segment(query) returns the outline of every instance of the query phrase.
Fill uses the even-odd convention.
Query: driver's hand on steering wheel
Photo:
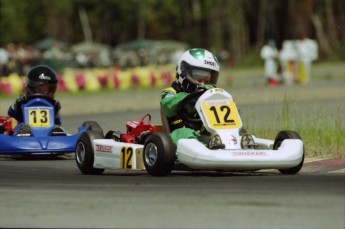
[[[196,116],[197,112],[195,108],[195,106],[196,100],[194,100],[190,101],[190,102],[186,104],[186,109],[187,113],[193,116],[194,117]]]
[[[17,111],[21,108],[21,104],[22,105],[28,101],[26,95],[21,95],[17,97],[16,100],[12,106],[12,109],[16,111]]]
[[[59,101],[55,101],[54,108],[55,114],[56,114],[60,111],[61,107],[61,105]]]
[[[214,85],[208,84],[201,84],[203,85],[198,85],[197,90],[203,90],[201,89],[206,90],[213,89],[214,87]]]

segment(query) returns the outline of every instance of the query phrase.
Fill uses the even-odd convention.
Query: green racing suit
[[[200,131],[201,127],[200,125],[194,125],[190,123],[187,123],[182,120],[177,112],[177,106],[189,93],[182,91],[181,87],[175,82],[174,82],[171,87],[164,89],[161,94],[161,99],[160,103],[163,114],[167,117],[168,123],[169,123],[170,135],[174,144],[176,145],[179,139],[198,139],[200,135]],[[214,87],[211,85],[205,85],[202,87],[208,89]],[[195,101],[194,104],[190,105],[194,107],[190,111],[193,112],[196,114],[196,110],[194,108]]]

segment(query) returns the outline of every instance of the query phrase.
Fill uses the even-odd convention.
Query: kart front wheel
[[[92,143],[93,139],[102,139],[103,137],[101,133],[97,131],[89,130],[90,131],[82,132],[80,135],[77,141],[76,146],[75,158],[79,169],[83,174],[94,175],[98,175],[103,173],[105,169],[101,169],[95,168],[93,167],[94,159],[94,151]]]
[[[148,173],[153,176],[167,176],[171,171],[173,169],[176,158],[175,154],[176,152],[176,148],[171,138],[168,134],[161,132],[156,133],[158,134],[153,134],[148,137],[145,143],[144,148],[143,159],[145,167]]]
[[[282,142],[286,139],[300,139],[302,140],[300,136],[297,132],[293,131],[285,130],[287,131],[280,131],[276,137],[276,138],[274,142],[273,149],[276,150],[280,147]],[[303,165],[304,161],[304,146],[303,149],[303,156],[301,162],[297,165],[291,168],[283,169],[279,169],[279,171],[283,174],[294,174],[298,173],[301,169]]]

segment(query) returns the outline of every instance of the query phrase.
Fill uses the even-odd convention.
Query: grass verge
[[[299,133],[304,143],[305,149],[306,157],[318,157],[322,158],[339,157],[345,157],[345,125],[343,111],[344,113],[344,108],[339,105],[338,110],[333,116],[329,116],[326,111],[320,110],[320,107],[315,107],[310,111],[308,116],[301,116],[297,104],[297,99],[286,96],[276,121],[269,125],[266,123],[254,123],[249,120],[243,120],[247,124],[245,129],[252,130],[255,134],[255,135],[263,138],[274,139],[277,133],[281,130],[292,130]]]

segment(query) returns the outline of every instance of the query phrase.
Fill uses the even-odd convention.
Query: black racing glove
[[[12,106],[12,109],[16,111],[19,111],[20,110],[22,105],[24,104],[28,101],[26,96],[25,95],[21,95],[17,97],[16,100]]]
[[[54,108],[54,113],[57,114],[58,114],[61,108],[61,105],[59,101],[55,101]]]
[[[207,90],[215,88],[215,85],[208,84],[204,84],[202,85],[198,85],[197,90]]]

